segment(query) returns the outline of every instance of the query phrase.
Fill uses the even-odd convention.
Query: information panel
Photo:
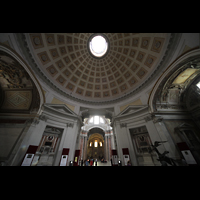
[[[68,157],[69,153],[69,148],[63,148],[63,149],[60,162],[60,166],[67,166]]]
[[[26,154],[26,155],[23,162],[21,166],[30,166],[34,156],[34,154]]]

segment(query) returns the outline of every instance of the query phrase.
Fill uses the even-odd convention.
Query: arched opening
[[[19,162],[18,159],[13,160],[16,155],[17,149],[19,149],[21,142],[25,136],[28,130],[32,123],[36,125],[38,121],[38,117],[42,110],[42,106],[45,101],[45,97],[41,86],[31,69],[25,61],[21,58],[19,54],[12,49],[5,45],[0,42],[0,142],[0,165],[12,165],[14,161]]]
[[[84,126],[81,127],[81,131],[80,150],[80,155],[81,159],[85,160],[93,158],[95,160],[97,159],[98,163],[102,161],[102,158],[105,162],[103,164],[107,163],[108,164],[110,163],[110,159],[112,155],[112,151],[115,147],[113,135],[112,128],[110,125],[110,120],[106,118],[103,116],[96,115],[92,115],[87,118],[84,118]]]
[[[104,158],[105,157],[104,154],[104,139],[103,135],[99,133],[96,131],[95,132],[97,133],[94,133],[90,134],[87,145],[87,158],[93,158],[95,160],[100,160]],[[93,128],[96,130],[99,129],[97,128]]]
[[[199,107],[200,99],[200,91],[199,87],[200,77],[200,59],[199,57],[200,53],[199,49],[188,52],[184,55],[176,60],[172,65],[168,67],[156,83],[150,94],[149,101],[150,111],[154,121],[159,130],[161,130],[159,126],[165,127],[169,134],[168,140],[167,142],[175,149],[179,150],[173,154],[177,157],[174,159],[184,159],[187,161],[187,164],[191,164],[190,161],[194,159],[196,164],[200,165],[200,136],[199,132],[200,128],[200,111]],[[188,157],[189,162],[187,160],[187,156],[183,153],[185,149],[190,152],[193,157]]]

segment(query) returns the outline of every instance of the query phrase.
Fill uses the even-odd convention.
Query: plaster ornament
[[[41,58],[43,61],[47,61],[47,59],[46,55],[42,55]]]
[[[147,46],[148,42],[149,41],[145,40],[144,39],[143,44],[144,47]]]
[[[52,43],[53,42],[53,38],[52,37],[48,37],[47,39],[48,43]]]
[[[158,41],[155,43],[155,48],[158,49],[160,47],[161,43],[162,42]]]
[[[39,45],[41,42],[39,37],[35,37],[33,40],[36,45]]]

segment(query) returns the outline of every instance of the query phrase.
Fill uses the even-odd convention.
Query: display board
[[[38,147],[39,146],[30,145],[29,146],[25,155],[22,163],[21,166],[31,166],[31,164],[33,160],[33,158]]]
[[[179,148],[187,164],[192,165],[197,165],[197,163],[192,154],[187,144],[185,143],[187,142],[180,142],[182,143],[177,143],[177,145]]]
[[[21,166],[30,166],[32,162],[34,155],[35,154],[26,154],[26,155]]]
[[[67,166],[68,156],[69,152],[69,148],[63,148],[62,154],[61,157],[60,166]]]
[[[117,150],[112,150],[112,165],[114,166],[118,166],[118,161]]]
[[[74,159],[73,166],[78,166],[79,164],[80,154],[80,150],[75,150],[75,154]]]
[[[130,161],[129,151],[128,148],[122,148],[123,156],[124,161],[124,165],[127,166],[127,162]]]

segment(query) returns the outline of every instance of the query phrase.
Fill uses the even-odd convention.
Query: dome
[[[82,103],[93,104],[107,104],[127,98],[146,84],[148,80],[152,79],[155,72],[159,67],[165,56],[170,43],[170,39],[174,37],[169,33],[94,33],[26,33],[23,38],[28,49],[29,55],[35,63],[37,67],[37,71],[41,73],[43,78],[50,87],[56,90],[61,94],[68,98]],[[96,49],[91,50],[91,40],[98,36],[104,39],[105,45],[98,51],[103,54],[99,56],[92,55],[92,51]]]

